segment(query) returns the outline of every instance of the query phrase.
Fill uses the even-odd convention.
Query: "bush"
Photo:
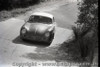
[[[3,10],[9,10],[15,8],[21,8],[26,7],[32,5],[33,5],[40,2],[40,0],[0,0],[0,11]]]
[[[91,28],[86,28],[83,26],[82,28],[80,27],[79,28],[76,28],[74,27],[73,31],[74,31],[75,37],[76,38],[74,42],[74,44],[76,44],[77,45],[76,49],[78,49],[80,53],[80,55],[82,59],[85,60],[86,57],[88,57],[90,53],[93,53],[94,50],[95,49],[95,44],[96,44],[96,38],[95,38],[95,35],[94,35],[95,33],[91,29]],[[93,54],[91,56],[93,56]],[[90,60],[92,60],[91,58]],[[84,28],[85,28],[85,29]],[[75,46],[75,45],[74,45]]]
[[[91,61],[92,62],[94,50],[96,45],[98,45],[98,0],[82,0],[81,4],[79,4],[79,8],[80,12],[79,13],[78,19],[75,23],[78,25],[75,29],[75,26],[73,29],[75,36],[76,39],[75,40],[76,42],[75,43],[79,45],[79,50],[80,48],[79,52],[80,51],[81,58],[84,59],[89,56],[91,55],[90,59]]]

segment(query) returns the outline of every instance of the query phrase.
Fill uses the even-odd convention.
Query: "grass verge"
[[[6,10],[0,11],[0,21],[3,21],[13,17],[17,17],[18,16],[26,13],[26,12],[35,10],[37,8],[48,6],[52,5],[58,1],[56,0],[54,1],[44,1],[31,6],[29,6],[25,8],[15,8],[11,10]]]

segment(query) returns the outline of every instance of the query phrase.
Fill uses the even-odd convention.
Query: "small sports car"
[[[53,39],[54,39],[55,30],[56,24],[54,17],[54,16],[48,13],[42,12],[36,12],[34,13],[29,17],[27,21],[25,21],[25,24],[21,27],[20,34],[20,38],[23,40],[28,40],[40,42],[42,41],[47,43],[51,44]]]

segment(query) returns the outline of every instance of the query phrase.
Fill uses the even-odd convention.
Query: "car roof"
[[[31,15],[36,15],[48,17],[53,19],[53,15],[45,12],[35,12]]]

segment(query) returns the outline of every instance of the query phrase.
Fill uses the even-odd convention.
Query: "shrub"
[[[88,56],[89,56],[90,53],[91,57],[90,58],[91,62],[92,62],[94,50],[96,45],[97,45],[98,41],[98,0],[82,0],[82,2],[83,3],[79,4],[79,8],[80,12],[79,13],[78,20],[75,22],[78,26],[75,28],[74,26],[73,30],[75,34],[76,42],[78,42],[79,46],[79,47],[80,51],[79,49],[82,58],[84,59]]]
[[[26,7],[32,5],[33,5],[40,2],[40,0],[0,0],[0,11],[3,10],[9,10],[13,8],[21,8]]]
[[[78,49],[80,53],[80,55],[83,60],[85,60],[86,57],[88,57],[90,53],[93,53],[94,49],[95,49],[96,39],[94,35],[94,32],[91,30],[91,28],[85,28],[83,25],[82,28],[80,27],[79,28],[76,28],[74,27],[73,31],[74,31],[75,37],[76,38],[74,44],[77,44],[77,46],[76,49]],[[92,60],[91,58],[90,60]],[[74,46],[76,46],[74,45]],[[92,55],[93,56],[93,54]],[[84,28],[85,28],[85,29]]]

